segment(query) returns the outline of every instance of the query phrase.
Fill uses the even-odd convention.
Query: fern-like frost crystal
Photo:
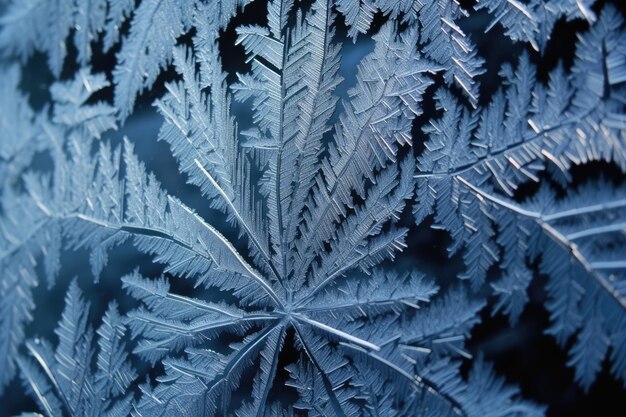
[[[623,175],[626,167],[626,32],[620,12],[608,5],[601,11],[590,0],[481,1],[475,7],[488,17],[487,33],[497,25],[508,39],[530,47],[500,69],[501,88],[484,98],[480,82],[488,70],[464,24],[475,11],[454,1],[374,0],[252,1],[185,0],[30,0],[10,2],[0,8],[0,48],[2,56],[0,95],[0,392],[17,376],[46,416],[444,416],[540,416],[546,410],[523,397],[465,344],[484,309],[506,314],[515,326],[529,299],[529,285],[539,275],[546,276],[547,307],[551,322],[546,332],[567,348],[577,383],[588,390],[606,359],[614,376],[626,382],[626,193],[623,178],[579,178],[588,167],[611,166]],[[163,273],[154,277],[140,264],[121,277],[120,303],[111,302],[95,328],[77,279],[70,282],[54,343],[32,336],[28,326],[36,312],[33,292],[49,291],[65,273],[62,261],[66,253],[87,254],[95,284],[107,271],[111,249],[124,245],[149,256]],[[399,252],[412,250],[409,235],[424,222],[451,235],[450,256],[460,252],[464,267],[458,283],[393,265]],[[184,194],[166,189],[137,156],[134,139],[167,143],[180,174],[203,197],[201,206],[184,201]],[[573,65],[558,63],[545,77],[534,62],[547,48],[557,21],[582,20],[590,27],[578,36]],[[111,131],[123,127],[146,92],[164,84],[164,93],[153,104],[163,121],[157,137],[110,139]],[[54,80],[48,89],[50,105],[36,107],[23,89],[20,65],[30,65],[43,52]],[[372,38],[353,69],[345,57],[346,41]],[[245,53],[245,66],[236,73],[222,64],[229,46]],[[236,17],[250,3],[264,14],[252,24],[239,23]],[[115,57],[114,68],[98,73],[95,56]],[[160,82],[166,68],[177,74]],[[223,43],[234,32],[234,46]]]

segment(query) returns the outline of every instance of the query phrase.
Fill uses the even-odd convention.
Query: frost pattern
[[[518,390],[506,384],[479,355],[466,379],[460,375],[461,360],[473,358],[464,345],[484,308],[505,312],[515,325],[528,301],[527,288],[538,271],[548,276],[546,305],[551,317],[550,332],[563,347],[574,337],[569,364],[576,369],[576,380],[588,390],[607,356],[614,375],[626,382],[626,189],[605,178],[574,184],[572,169],[598,161],[626,170],[626,33],[620,12],[609,6],[596,15],[591,1],[480,1],[476,8],[484,9],[509,38],[542,52],[558,19],[582,19],[591,25],[579,38],[572,68],[556,67],[542,83],[528,53],[501,68],[502,87],[480,107],[480,82],[485,62],[460,26],[471,11],[453,1],[317,0],[305,5],[288,0],[267,1],[265,25],[238,25],[236,43],[244,48],[250,68],[231,83],[222,67],[218,39],[231,21],[250,1],[174,0],[30,0],[9,2],[0,18],[2,136],[0,140],[0,387],[5,387],[17,373],[45,415],[102,415],[371,416],[526,416],[543,415],[544,408],[522,399]],[[120,279],[137,306],[121,315],[115,302],[110,305],[95,336],[88,320],[88,307],[75,280],[70,284],[58,330],[58,348],[38,338],[25,341],[25,328],[33,319],[33,291],[43,273],[50,289],[63,269],[61,252],[86,249],[96,282],[108,262],[110,249],[128,242],[163,266],[163,277],[144,277],[138,269]],[[181,172],[222,218],[207,220],[165,189],[136,156],[131,139],[118,146],[101,139],[131,116],[137,97],[150,88],[169,65],[178,74],[154,104],[164,121],[157,139],[168,144]],[[461,251],[465,268],[458,285],[438,284],[417,271],[397,272],[391,265],[396,254],[405,249],[410,225],[404,220],[411,207],[416,225],[429,220],[452,236],[451,254]],[[373,49],[357,66],[355,84],[340,98],[341,44],[333,23],[340,15],[354,41],[370,35],[377,14],[385,22],[372,33]],[[51,106],[34,110],[20,87],[20,68],[36,50],[44,53],[56,81],[50,86]],[[426,150],[413,156],[414,124],[422,118],[426,101],[434,102],[437,114],[422,125]],[[93,54],[114,51],[117,65],[109,75],[91,70]],[[164,370],[137,388],[134,362]],[[189,279],[196,290],[191,295],[178,292],[173,281]],[[70,45],[81,69],[67,76]],[[519,189],[539,182],[538,192],[520,198]],[[52,160],[49,169],[39,169],[34,162],[43,154]],[[477,290],[487,288],[497,301],[490,307]],[[250,114],[251,123],[233,112],[234,102]],[[113,88],[113,103],[96,99]],[[280,391],[293,393],[294,401],[281,400]],[[497,280],[486,277],[494,267],[500,272]],[[126,349],[128,327],[133,355]]]

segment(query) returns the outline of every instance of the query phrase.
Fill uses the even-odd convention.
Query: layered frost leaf
[[[436,96],[438,107],[445,110],[443,116],[424,128],[429,137],[424,154],[418,158],[416,217],[419,221],[433,213],[437,225],[449,231],[454,238],[451,253],[464,248],[465,275],[476,286],[483,285],[488,269],[497,264],[504,276],[491,285],[499,299],[495,310],[504,310],[515,323],[527,301],[527,289],[533,275],[529,265],[540,258],[540,271],[549,277],[547,306],[553,323],[548,332],[564,345],[573,334],[578,334],[569,363],[577,368],[576,379],[587,389],[592,383],[604,357],[610,355],[615,361],[612,370],[617,377],[625,379],[621,365],[623,322],[626,311],[625,274],[625,189],[606,180],[573,186],[570,172],[573,167],[599,161],[615,164],[623,170],[626,153],[623,97],[625,85],[626,54],[623,21],[612,7],[606,7],[594,26],[579,41],[571,78],[559,66],[551,73],[546,86],[536,80],[535,69],[526,54],[521,56],[516,68],[505,65],[501,72],[506,88],[496,93],[489,106],[478,112],[466,109],[449,93],[442,90]],[[546,181],[534,198],[521,201],[517,194],[519,187],[528,182],[537,182],[547,174],[557,182],[552,188]],[[556,197],[559,186],[565,187],[565,197]]]

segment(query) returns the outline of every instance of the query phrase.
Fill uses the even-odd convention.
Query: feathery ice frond
[[[596,21],[596,16],[592,8],[594,0],[532,0],[528,1],[512,0],[488,0],[475,3],[477,9],[486,9],[493,17],[492,21],[486,31],[488,31],[497,24],[502,25],[505,30],[505,34],[515,41],[529,42],[536,51],[545,48],[550,38],[555,23],[562,17],[568,20],[583,19],[592,24]]]
[[[104,131],[115,127],[114,109],[106,103],[87,103],[89,96],[107,85],[103,76],[81,71],[74,80],[56,84],[50,89],[56,101],[51,118],[46,114],[35,114],[30,108],[26,98],[17,91],[18,75],[15,67],[2,73],[3,85],[2,104],[3,115],[2,119],[3,137],[0,158],[0,170],[2,174],[2,192],[0,196],[0,268],[2,272],[0,299],[0,391],[13,376],[16,351],[24,336],[23,328],[31,319],[33,304],[31,290],[38,282],[36,269],[38,260],[42,260],[49,286],[52,286],[59,270],[63,232],[70,233],[72,222],[82,209],[89,206],[93,211],[106,212],[115,196],[115,189],[107,186],[106,179],[94,176],[95,165],[89,156],[89,139],[96,139]],[[51,173],[31,170],[32,159],[39,153],[49,153],[54,165]],[[110,162],[110,148],[102,146],[101,172],[107,175],[117,169],[104,163]],[[18,132],[17,141],[8,140],[12,132]],[[21,110],[19,114],[11,114],[16,110]]]
[[[6,10],[0,21],[0,48],[4,55],[16,55],[23,61],[29,58],[35,50],[48,54],[48,64],[55,77],[60,77],[68,52],[67,39],[73,31],[73,45],[76,49],[78,63],[82,66],[88,65],[92,57],[92,44],[98,40],[102,33],[104,40],[104,50],[108,51],[119,39],[119,32],[124,21],[135,8],[135,0],[10,0]]]
[[[171,58],[171,54],[177,38],[189,29],[193,13],[193,2],[182,2],[174,0],[146,0],[141,2],[133,14],[128,35],[122,42],[122,47],[117,56],[117,65],[114,71],[115,89],[115,104],[123,119],[131,113],[137,95],[155,82],[158,75]]]
[[[77,51],[77,61],[82,66],[90,64],[92,56],[92,46],[99,41],[103,42],[103,52],[107,52],[120,42],[121,48],[117,55],[118,62],[113,74],[115,89],[115,103],[119,118],[124,119],[132,112],[137,94],[152,86],[162,69],[171,62],[173,49],[179,37],[189,31],[197,6],[206,5],[212,9],[220,29],[224,27],[240,7],[244,7],[251,0],[188,0],[184,1],[164,0],[143,0],[138,5],[132,0],[12,0],[0,20],[0,50],[4,56],[17,56],[25,62],[36,50],[47,53],[49,68],[56,77],[60,76],[68,53],[67,38],[73,33],[73,44]],[[129,33],[120,40],[120,33],[125,20],[129,20]]]
[[[0,44],[3,55],[18,55],[23,62],[37,49],[44,51],[48,54],[48,65],[55,76],[59,76],[61,72],[67,52],[66,41],[72,27],[77,24],[80,17],[74,1],[56,0],[52,1],[42,0],[31,0],[21,1],[17,0],[10,3],[0,21]],[[104,13],[94,13],[90,16],[82,16],[95,20],[104,20]],[[77,36],[75,41],[82,43],[85,37]],[[90,27],[84,27],[85,35],[87,38]],[[79,4],[90,3],[92,1],[79,1]],[[103,3],[107,0],[100,0],[96,3]],[[90,54],[90,50],[88,49],[83,53]],[[90,56],[85,55],[85,63]],[[30,28],[26,32],[24,28]],[[98,5],[94,10],[98,10]]]
[[[143,0],[133,13],[128,34],[121,42],[122,46],[117,55],[117,65],[113,72],[115,87],[115,103],[120,118],[125,119],[132,112],[137,95],[153,85],[161,71],[171,62],[174,49],[179,37],[186,33],[191,29],[197,9],[204,7],[211,9],[217,29],[223,29],[238,10],[248,4],[252,0]],[[124,11],[129,9],[128,5],[119,5],[110,0],[109,8],[113,21],[124,15]]]
[[[483,283],[488,269],[502,257],[499,266],[505,276],[492,286],[499,298],[496,310],[502,309],[510,315],[512,322],[517,320],[527,300],[526,291],[532,276],[527,262],[541,257],[541,271],[549,276],[547,307],[554,323],[549,331],[562,343],[580,330],[570,361],[577,369],[577,380],[588,389],[610,347],[614,373],[623,379],[623,324],[626,316],[624,215],[624,189],[604,181],[569,192],[565,198],[558,198],[545,186],[533,201],[519,202],[515,191],[527,181],[538,181],[545,171],[568,185],[571,167],[599,161],[617,164],[623,171],[626,154],[623,95],[625,90],[626,36],[621,17],[608,6],[593,27],[580,38],[571,79],[560,66],[552,72],[547,87],[535,80],[535,68],[524,54],[515,69],[505,65],[501,73],[505,80],[506,89],[496,94],[488,107],[479,113],[465,109],[448,93],[442,90],[436,97],[440,109],[446,109],[443,117],[432,122],[425,130],[429,137],[425,151],[418,161],[416,214],[418,222],[434,212],[437,225],[449,231],[454,239],[452,253],[464,247],[466,275],[476,286]]]
[[[127,359],[128,355],[122,340],[126,331],[123,321],[115,302],[110,304],[104,316],[101,327],[97,331],[97,341],[98,351],[96,356],[93,330],[88,324],[88,315],[89,305],[84,300],[77,283],[73,281],[70,285],[65,300],[65,309],[56,333],[59,338],[59,343],[55,352],[47,341],[36,338],[26,343],[28,355],[18,359],[24,385],[47,416],[63,416],[81,417],[94,416],[120,417],[129,415],[133,395],[128,391],[137,376]]]
[[[386,0],[337,0],[337,9],[344,14],[349,28],[350,35],[355,38],[357,34],[367,32],[371,26],[375,13],[379,11],[388,16],[393,21],[407,23],[412,27],[420,27],[420,32],[416,41],[425,56],[443,67],[445,82],[450,85],[455,84],[462,90],[473,105],[477,105],[479,85],[475,78],[484,73],[484,60],[477,55],[475,46],[459,25],[460,19],[468,16],[468,12],[459,5],[457,1]]]

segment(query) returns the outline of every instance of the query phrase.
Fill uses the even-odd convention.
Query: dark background
[[[567,353],[558,346],[553,338],[543,333],[549,324],[549,317],[543,306],[545,277],[536,276],[530,288],[530,303],[526,307],[517,326],[511,328],[506,317],[484,310],[482,323],[474,329],[468,345],[472,354],[482,352],[487,360],[493,363],[498,374],[519,386],[524,397],[548,406],[548,417],[609,415],[626,416],[626,388],[610,375],[608,362],[587,394],[574,381],[574,371],[567,366]],[[43,285],[35,290],[35,321],[26,329],[29,337],[39,335],[57,343],[57,338],[53,331],[63,309],[63,297],[71,279],[77,275],[81,287],[91,304],[92,323],[97,327],[109,301],[117,299],[122,311],[128,311],[136,305],[122,292],[119,277],[138,267],[146,276],[158,276],[162,269],[128,244],[114,250],[99,284],[94,284],[89,271],[87,252],[63,253],[63,270],[55,288],[48,290]],[[558,21],[546,50],[541,54],[522,44],[513,44],[498,25],[487,34],[483,33],[490,21],[488,14],[472,12],[470,16],[462,21],[462,27],[478,47],[479,53],[486,61],[486,73],[478,78],[481,84],[481,104],[486,104],[501,83],[497,73],[504,62],[514,63],[522,50],[527,50],[539,69],[539,80],[546,81],[548,72],[561,60],[568,69],[573,62],[576,33],[586,30],[588,26],[584,21]],[[117,146],[125,135],[134,143],[139,157],[158,178],[168,192],[180,198],[207,219],[220,226],[221,216],[207,208],[206,202],[195,188],[187,185],[165,143],[156,141],[162,119],[151,105],[164,91],[164,83],[176,77],[171,67],[161,75],[153,88],[139,98],[135,112],[121,129],[108,135],[107,139]],[[460,256],[449,258],[445,249],[451,241],[446,233],[430,229],[428,221],[418,227],[412,226],[408,241],[409,247],[396,261],[395,268],[417,268],[436,278],[439,283],[452,282],[463,267]],[[244,49],[234,46],[235,29],[239,24],[264,23],[265,0],[257,0],[231,22],[220,38],[224,68],[233,82],[236,73],[250,68],[244,63]],[[346,79],[338,92],[343,95],[355,79],[354,65],[373,48],[368,33],[355,44],[346,37],[346,28],[340,16],[336,18],[337,39],[343,43],[341,75]],[[46,67],[44,55],[36,54],[26,65],[21,86],[30,93],[33,106],[40,109],[49,99],[47,90],[53,79]],[[25,395],[17,377],[0,400],[0,417],[37,410],[36,404]],[[577,168],[575,185],[591,176],[602,175],[612,177],[618,182],[624,181],[624,174],[614,167],[601,165]],[[435,86],[430,89],[424,104],[425,114],[416,120],[414,127],[415,152],[420,152],[425,138],[420,129],[435,113],[432,97]],[[95,53],[93,70],[110,72],[115,62],[116,49],[105,55]],[[69,45],[69,55],[61,78],[69,78],[75,72],[75,50]],[[112,101],[112,92],[110,88],[99,94],[98,99]],[[614,0],[614,4],[626,15],[626,1]],[[387,19],[378,14],[372,33]],[[233,111],[244,116],[245,108],[235,106]],[[597,13],[607,1],[600,1],[594,8]],[[471,7],[473,0],[461,1],[463,7]],[[189,43],[190,35],[181,38],[181,43]],[[189,291],[182,282],[180,291]],[[145,369],[145,365],[137,361],[136,366]],[[525,193],[533,194],[532,186]],[[498,271],[494,268],[493,275],[497,278]]]

